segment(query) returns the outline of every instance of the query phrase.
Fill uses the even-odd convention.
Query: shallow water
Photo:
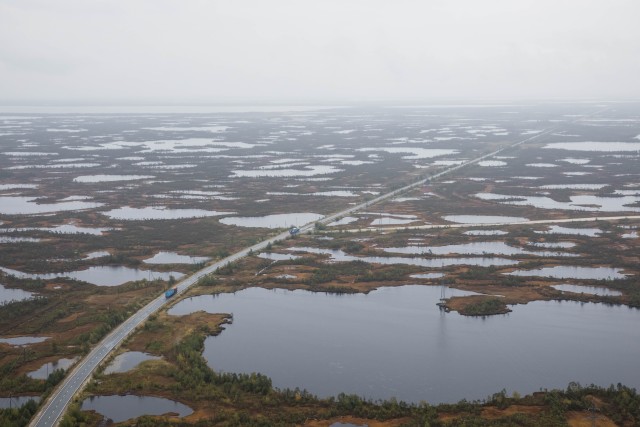
[[[77,361],[78,358],[62,358],[54,362],[50,362],[46,363],[36,370],[29,373],[26,375],[34,379],[47,379],[49,375],[58,369],[66,370]]]
[[[559,285],[553,285],[552,287],[558,290],[565,292],[582,293],[595,295],[608,296],[619,296],[623,294],[618,291],[603,287],[598,287],[577,285],[565,284]]]
[[[152,179],[156,176],[146,175],[103,175],[93,175],[79,176],[73,179],[74,182],[83,183],[115,182],[120,181],[128,181],[137,180]]]
[[[462,233],[466,235],[479,236],[489,236],[500,235],[504,235],[508,234],[508,232],[501,230],[469,230]]]
[[[21,301],[27,299],[32,298],[34,294],[30,292],[19,289],[13,288],[7,288],[3,286],[5,285],[0,284],[0,304],[13,301]]]
[[[570,202],[560,202],[555,200],[550,197],[540,196],[517,196],[488,193],[477,193],[475,196],[483,200],[493,200],[504,204],[520,206],[531,206],[542,209],[552,209],[582,211],[597,212],[640,212],[640,207],[636,207],[628,206],[640,202],[640,196],[602,197],[591,195],[578,195],[570,196]]]
[[[25,336],[20,337],[0,338],[0,343],[4,343],[15,346],[19,346],[33,344],[43,342],[50,338],[50,337]]]
[[[477,163],[478,166],[485,167],[500,167],[505,166],[508,164],[506,162],[498,160],[488,160],[484,161],[481,161]]]
[[[112,219],[123,220],[168,220],[194,218],[208,217],[232,214],[234,212],[222,212],[198,209],[172,209],[165,207],[155,207],[135,208],[127,206],[100,213]]]
[[[553,149],[557,149],[579,151],[604,152],[619,152],[630,151],[632,152],[640,150],[640,143],[632,142],[561,142],[557,143],[549,143],[542,148]]]
[[[466,224],[491,224],[514,223],[528,221],[528,219],[523,217],[503,216],[479,215],[449,215],[443,217],[443,219],[450,222]]]
[[[161,415],[169,413],[177,413],[180,418],[192,414],[193,410],[184,404],[171,400],[163,398],[148,396],[125,395],[119,396],[93,396],[86,399],[82,402],[81,410],[86,411],[93,410],[101,414],[116,423],[139,417],[143,415]]]
[[[419,220],[414,219],[407,219],[388,217],[383,217],[379,218],[376,218],[368,225],[373,226],[396,225],[401,225],[413,223]]]
[[[157,272],[149,270],[143,270],[120,266],[92,266],[87,269],[77,271],[58,273],[36,274],[25,273],[15,270],[0,267],[0,269],[6,273],[22,279],[36,279],[49,280],[61,277],[67,277],[100,286],[118,286],[131,281],[144,280],[169,280],[172,275],[175,279],[179,279],[185,275],[179,272]]]
[[[332,222],[327,225],[331,227],[334,226],[338,226],[345,225],[358,221],[359,218],[350,216],[347,216]]]
[[[426,273],[422,274],[413,274],[409,276],[413,278],[424,279],[435,279],[444,277],[446,275],[443,273]]]
[[[151,355],[147,353],[135,351],[129,351],[116,356],[109,365],[105,368],[104,373],[106,374],[127,372],[133,369],[143,362],[149,360],[160,360],[160,357]]]
[[[226,217],[221,219],[220,222],[226,225],[232,225],[244,227],[261,228],[288,228],[294,226],[299,226],[322,219],[323,215],[312,213],[291,213],[287,214],[276,214],[257,217]]]
[[[284,254],[269,252],[263,252],[257,255],[257,256],[264,259],[269,259],[274,261],[278,261],[291,260],[299,258],[300,257],[292,254]]]
[[[565,241],[561,241],[559,242],[528,242],[527,244],[534,247],[547,248],[563,248],[565,249],[574,247],[577,245],[573,242]]]
[[[530,251],[521,248],[510,246],[503,242],[473,242],[465,244],[438,246],[420,246],[394,247],[384,248],[384,252],[419,255],[443,255],[454,254],[477,255],[497,254],[509,256],[520,255],[549,256],[576,256],[572,254],[560,252]]]
[[[536,233],[543,234],[554,234],[577,235],[592,237],[595,237],[602,233],[602,230],[598,228],[577,228],[565,227],[554,225],[549,227],[547,231],[536,231]]]
[[[537,302],[515,306],[511,314],[484,318],[467,317],[440,311],[436,305],[440,297],[440,287],[404,286],[393,288],[381,288],[368,294],[343,295],[253,288],[232,294],[201,296],[182,301],[168,312],[173,316],[198,310],[233,313],[235,321],[218,336],[206,338],[204,355],[213,369],[228,372],[261,372],[271,377],[276,387],[304,388],[321,396],[335,395],[341,392],[353,393],[374,399],[396,397],[405,401],[454,402],[463,399],[481,399],[504,388],[509,392],[530,393],[542,388],[564,388],[571,381],[605,386],[619,381],[633,387],[640,385],[640,370],[636,369],[640,345],[640,311],[622,307],[568,302]],[[447,289],[446,297],[463,292]]]
[[[10,196],[0,196],[0,214],[10,215],[31,214],[42,214],[59,212],[91,209],[103,206],[102,203],[79,201],[73,201],[57,203],[38,203],[38,199],[34,197]]]
[[[321,165],[315,165],[311,166],[307,166],[301,169],[281,169],[267,170],[263,169],[251,170],[233,170],[231,177],[246,177],[250,178],[269,177],[309,177],[313,176],[338,173],[344,171],[333,166]]]
[[[404,159],[411,160],[426,159],[453,154],[457,154],[459,150],[447,149],[429,149],[417,147],[380,147],[378,148],[363,148],[356,150],[365,152],[374,151],[380,151],[392,154],[408,154],[401,157]]]
[[[608,267],[591,267],[569,266],[555,266],[529,270],[517,270],[510,273],[503,273],[516,276],[529,276],[546,277],[564,279],[606,280],[623,279],[629,277],[621,273],[622,270]]]
[[[464,258],[460,257],[434,258],[429,259],[418,257],[386,257],[378,256],[364,257],[348,255],[341,250],[335,250],[305,247],[292,247],[287,250],[329,255],[332,261],[348,262],[355,261],[360,261],[377,264],[399,264],[412,265],[432,268],[436,268],[454,265],[459,265],[482,266],[486,267],[491,266],[499,266],[516,265],[519,261],[502,258],[492,257],[482,257]]]
[[[204,257],[190,256],[184,255],[180,255],[174,252],[169,252],[161,251],[156,254],[152,257],[144,260],[143,262],[149,264],[186,264],[203,263],[208,261],[212,258]]]

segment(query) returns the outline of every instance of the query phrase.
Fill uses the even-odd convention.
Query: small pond
[[[232,212],[222,212],[198,209],[172,209],[164,207],[151,207],[137,208],[127,206],[100,213],[110,218],[118,220],[169,220],[206,217],[226,215]]]
[[[276,214],[257,217],[226,217],[221,219],[220,222],[226,225],[232,225],[244,227],[263,228],[288,228],[292,226],[299,226],[322,219],[323,215],[312,213],[291,213],[287,214]]]
[[[146,175],[87,175],[85,176],[79,176],[73,179],[74,182],[83,183],[90,183],[111,182],[126,181],[137,180],[152,179],[156,176]]]
[[[56,361],[46,363],[36,370],[28,373],[27,376],[34,379],[47,379],[49,375],[58,369],[66,370],[77,361],[77,358],[62,358]]]
[[[606,152],[624,152],[626,151],[635,152],[640,150],[640,142],[595,142],[588,141],[584,142],[567,142],[549,143],[542,148],[553,149],[557,149],[577,151]]]
[[[34,294],[30,292],[19,289],[11,288],[7,288],[3,286],[5,285],[0,284],[0,305],[4,303],[15,301],[20,301],[31,298]]]
[[[259,254],[258,253],[258,257],[265,259],[269,259],[274,261],[278,261],[291,260],[299,258],[300,257],[292,254],[284,254],[269,252],[263,252]]]
[[[528,242],[527,244],[534,247],[557,249],[561,248],[562,249],[566,249],[571,248],[576,246],[577,245],[573,242],[567,241],[560,241],[556,242]]]
[[[331,227],[334,226],[338,226],[345,225],[358,221],[358,217],[347,216],[332,222],[327,225]]]
[[[536,233],[543,234],[555,234],[576,235],[592,237],[595,237],[602,233],[602,230],[598,228],[571,228],[554,225],[549,227],[547,231],[536,231]]]
[[[87,269],[77,271],[58,273],[36,274],[26,273],[2,267],[0,267],[0,270],[21,279],[36,279],[49,280],[62,277],[66,277],[100,286],[118,286],[131,281],[144,280],[169,280],[172,275],[175,279],[179,279],[185,275],[179,272],[157,272],[149,270],[143,270],[120,266],[92,266]]]
[[[503,216],[481,215],[450,215],[442,217],[445,220],[451,222],[465,224],[508,224],[528,221],[528,219],[523,217]]]
[[[161,357],[151,355],[147,353],[135,351],[129,351],[116,356],[109,365],[105,368],[104,373],[106,374],[127,372],[133,369],[143,362],[149,360],[160,360]]]
[[[176,414],[180,417],[184,417],[193,413],[193,410],[184,404],[171,400],[157,397],[129,395],[121,396],[95,396],[85,399],[82,403],[81,410],[86,411],[93,410],[116,423],[139,417],[145,415],[153,415]]]
[[[384,252],[418,255],[443,255],[454,254],[477,255],[497,254],[509,256],[522,255],[530,255],[550,257],[559,256],[575,256],[571,254],[560,252],[532,251],[525,250],[521,248],[510,246],[503,242],[474,242],[465,244],[438,246],[419,246],[397,247],[384,248]]]
[[[546,277],[562,279],[606,280],[623,279],[627,278],[626,274],[622,274],[620,269],[605,267],[592,267],[570,266],[555,266],[529,270],[519,270],[503,274],[518,276],[529,276]]]
[[[287,250],[330,255],[330,259],[333,261],[343,262],[360,261],[377,264],[399,264],[412,265],[432,268],[436,268],[454,265],[491,266],[505,266],[518,264],[518,261],[504,258],[492,257],[474,257],[466,258],[458,257],[436,258],[407,257],[357,256],[349,255],[341,250],[336,250],[306,247],[292,247]]]
[[[0,196],[0,214],[11,215],[16,215],[43,214],[67,211],[72,211],[90,209],[104,206],[100,203],[81,201],[74,201],[55,203],[39,203],[37,198],[33,197],[11,196]]]
[[[504,204],[519,206],[531,206],[542,209],[570,210],[575,211],[600,212],[639,212],[640,208],[631,206],[640,202],[640,197],[636,196],[602,197],[591,195],[574,195],[569,197],[570,202],[563,202],[557,201],[550,197],[542,196],[520,196],[506,195],[491,193],[477,193],[476,197],[486,200],[494,200]]]
[[[25,336],[19,336],[21,337],[0,338],[0,343],[4,343],[15,346],[19,346],[39,343],[43,342],[50,338],[50,337]]]
[[[321,165],[314,165],[310,166],[307,166],[301,169],[276,169],[238,170],[234,170],[231,177],[247,177],[251,178],[268,177],[309,177],[313,176],[338,173],[344,171],[333,166]]]
[[[489,236],[504,235],[508,234],[508,232],[501,230],[469,230],[462,233],[466,235],[477,236]]]
[[[388,217],[383,217],[379,218],[376,218],[368,225],[373,226],[396,225],[403,225],[413,223],[417,221],[416,219],[407,219]]]
[[[436,279],[444,277],[446,275],[443,273],[423,273],[419,274],[413,274],[409,276],[413,278],[424,279]]]
[[[189,256],[185,255],[180,255],[174,252],[169,252],[161,251],[152,257],[144,260],[143,262],[149,264],[189,264],[202,263],[206,262],[210,260],[210,258],[206,257]]]
[[[581,285],[562,284],[560,285],[553,285],[552,287],[556,289],[564,292],[581,293],[604,296],[619,296],[623,294],[621,292],[604,287],[585,286]]]

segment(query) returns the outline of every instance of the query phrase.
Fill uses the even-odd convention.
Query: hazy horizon
[[[0,105],[53,104],[166,105],[329,104],[388,104],[453,102],[465,100],[631,100],[640,98],[640,55],[640,28],[636,23],[640,2],[629,0],[510,1],[506,0],[399,1],[391,3],[378,0],[322,1],[275,0],[270,2],[243,0],[231,2],[194,0],[186,3],[175,0],[124,2],[120,1],[42,0],[0,0]]]

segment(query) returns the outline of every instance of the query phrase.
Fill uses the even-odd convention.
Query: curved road
[[[56,425],[66,410],[74,395],[81,390],[90,379],[92,374],[102,361],[128,337],[135,329],[167,303],[167,299],[161,294],[116,328],[94,347],[94,349],[77,364],[41,407],[30,423],[29,427],[48,427]],[[456,166],[451,167],[428,177],[365,202],[327,216],[318,221],[323,224],[327,224],[341,217],[394,197],[418,187],[432,180],[494,156],[504,151],[549,134],[557,130],[558,126],[542,132]],[[268,244],[283,240],[290,236],[288,232],[283,232],[225,258],[200,270],[177,284],[178,292],[183,292],[196,283],[200,278],[214,272],[219,268],[246,256],[251,252],[257,252],[265,249]],[[308,233],[314,229],[315,223],[310,223],[300,227],[300,233]]]

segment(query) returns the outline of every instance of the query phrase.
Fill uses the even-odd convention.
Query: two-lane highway
[[[117,327],[100,342],[82,361],[77,364],[67,376],[61,385],[57,388],[31,422],[29,426],[48,427],[57,424],[75,394],[84,387],[94,371],[105,358],[116,348],[140,325],[169,301],[161,294],[123,323]],[[179,282],[177,286],[179,293],[184,291],[196,283],[201,278],[216,271],[220,267],[236,261],[252,252],[257,252],[278,241],[285,239],[289,236],[289,232],[284,232],[240,251],[222,260],[208,266]],[[313,224],[309,224],[301,228],[301,232],[307,232],[313,229]]]

